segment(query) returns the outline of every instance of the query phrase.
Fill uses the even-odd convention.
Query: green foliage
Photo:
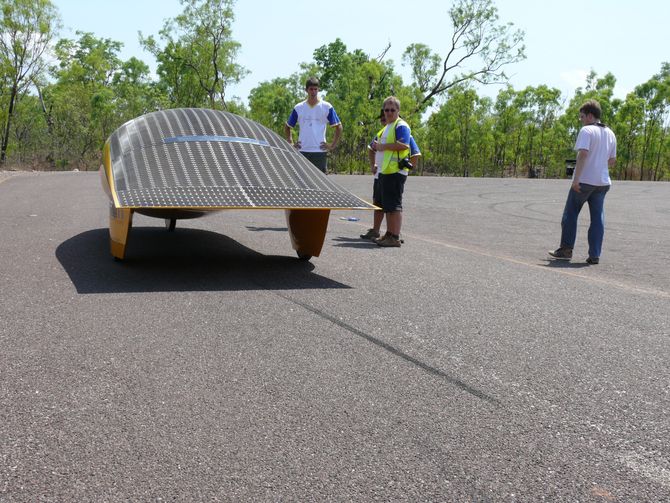
[[[98,168],[101,148],[108,137],[121,123],[158,108],[166,101],[159,92],[157,86],[149,80],[149,67],[135,57],[123,62],[118,56],[122,44],[108,39],[99,39],[90,33],[78,33],[78,40],[61,39],[56,45],[54,51],[58,61],[51,69],[52,83],[45,85],[37,84],[47,131],[48,141],[44,149],[44,158],[56,167]]]
[[[249,96],[250,118],[268,127],[283,136],[284,126],[293,107],[303,93],[297,75],[290,78],[277,78],[269,82],[264,82],[252,90]]]
[[[60,22],[56,9],[50,0],[0,0],[0,67],[3,88],[0,96],[3,111],[2,138],[0,145],[0,165],[5,163],[15,111],[19,102],[33,80],[38,79],[42,76],[46,62],[45,54]]]
[[[240,44],[232,39],[233,0],[180,0],[185,7],[183,12],[174,19],[168,20],[158,35],[166,44],[161,48],[154,37],[141,38],[142,46],[156,57],[158,64],[159,86],[167,93],[172,107],[195,107],[226,108],[226,89],[230,84],[238,82],[246,74],[246,70],[235,62],[239,50]]]
[[[385,54],[372,58],[361,49],[349,50],[340,38],[315,49],[312,60],[303,63],[291,74],[260,83],[249,93],[248,106],[238,99],[226,99],[226,89],[247,73],[236,61],[240,45],[232,39],[233,0],[181,0],[184,12],[166,22],[157,36],[140,37],[142,45],[156,58],[157,78],[151,76],[148,64],[136,58],[120,60],[121,43],[89,33],[77,33],[77,39],[52,42],[59,25],[58,13],[50,0],[0,0],[0,121],[2,137],[0,161],[55,168],[97,168],[102,147],[109,135],[124,122],[153,110],[174,107],[206,107],[226,109],[260,122],[280,134],[294,105],[305,98],[304,81],[312,74],[320,79],[323,97],[334,105],[345,129],[338,148],[331,156],[330,168],[338,172],[363,173],[368,171],[366,147],[379,128],[379,113],[383,100],[392,94],[401,100],[401,115],[410,125],[424,156],[416,173],[467,176],[565,176],[565,160],[574,157],[574,140],[579,128],[578,109],[586,99],[598,99],[603,109],[602,121],[611,126],[618,137],[618,162],[611,174],[617,179],[670,180],[670,63],[663,63],[658,73],[636,87],[623,101],[613,97],[616,79],[610,72],[602,77],[591,71],[584,86],[568,97],[544,85],[516,90],[508,85],[493,100],[479,95],[474,85],[506,81],[504,68],[524,58],[523,33],[500,21],[492,0],[454,0],[448,14],[443,53],[435,53],[423,43],[410,44],[403,53],[402,64],[410,70],[411,80],[405,83]]]
[[[431,55],[422,51],[415,55],[421,58],[428,58],[428,63],[424,65],[428,70],[424,73],[428,78],[428,86],[420,103],[421,107],[427,105],[433,97],[438,96],[459,84],[477,82],[483,84],[504,83],[507,79],[503,67],[525,59],[525,48],[523,44],[524,33],[519,30],[513,31],[513,23],[500,24],[497,9],[491,0],[456,0],[449,11],[452,33],[448,47],[444,56],[441,71],[432,76]],[[421,89],[426,79],[417,81],[415,85]],[[410,52],[417,52],[416,48]]]

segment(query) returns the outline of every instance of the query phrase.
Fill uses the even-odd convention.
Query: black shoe
[[[567,261],[571,260],[572,256],[572,249],[560,247],[554,251],[550,251],[548,252],[550,256],[556,259],[561,260],[567,260]]]
[[[589,257],[586,259],[586,263],[593,265],[595,265],[599,264],[599,257]]]

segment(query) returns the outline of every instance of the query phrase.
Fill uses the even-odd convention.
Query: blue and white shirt
[[[293,129],[297,123],[299,126],[299,141],[301,145],[300,151],[307,152],[322,152],[321,143],[326,141],[326,125],[335,126],[340,125],[340,120],[331,104],[321,99],[313,108],[306,100],[295,106],[286,124]]]

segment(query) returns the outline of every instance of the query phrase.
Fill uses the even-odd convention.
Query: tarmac
[[[108,201],[96,172],[0,174],[0,502],[233,501],[670,502],[670,267],[670,183],[615,182],[607,197],[605,242],[599,266],[586,265],[588,211],[582,212],[573,262],[550,261],[546,252],[559,246],[561,213],[569,187],[568,180],[487,179],[411,177],[406,184],[402,248],[382,249],[359,238],[371,225],[370,211],[333,211],[322,255],[302,263],[291,248],[282,211],[226,211],[178,223],[175,232],[167,232],[161,220],[135,215],[126,261],[115,261],[108,252]],[[336,182],[368,201],[372,190],[371,176],[333,176]]]

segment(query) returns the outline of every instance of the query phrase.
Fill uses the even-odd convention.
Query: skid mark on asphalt
[[[462,390],[478,398],[488,402],[499,407],[500,402],[495,398],[442,371],[427,364],[383,341],[352,326],[322,311],[307,304],[275,291],[273,293],[283,299],[299,306],[328,321],[329,321],[353,334],[358,336],[400,358],[415,365],[428,373],[443,379]]]

